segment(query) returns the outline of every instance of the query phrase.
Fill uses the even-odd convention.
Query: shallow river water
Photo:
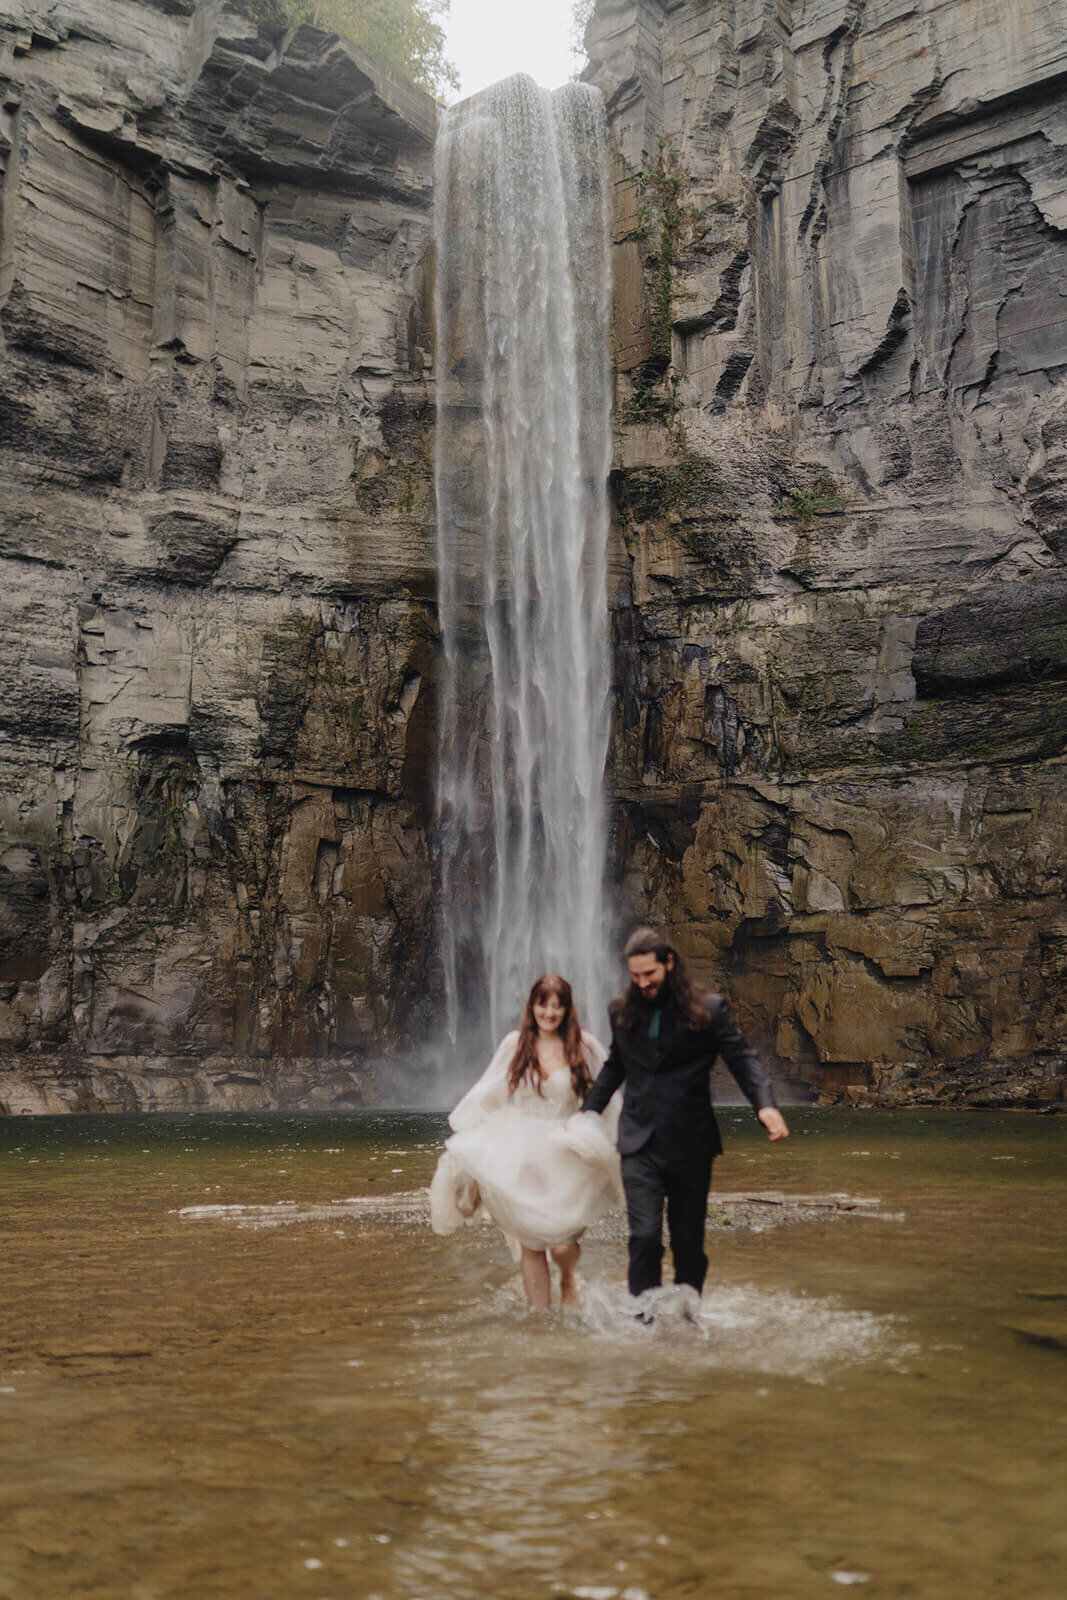
[[[1067,1584],[1067,1119],[1052,1117],[793,1110],[789,1144],[769,1147],[747,1110],[722,1114],[728,1154],[716,1165],[717,1194],[854,1195],[879,1203],[850,1211],[712,1199],[709,1284],[695,1324],[668,1293],[651,1329],[626,1315],[623,1231],[610,1219],[584,1245],[582,1313],[526,1314],[506,1246],[489,1226],[438,1240],[427,1227],[424,1190],[445,1125],[435,1114],[59,1118],[0,1122],[3,1265],[0,1334],[0,1596],[7,1600],[126,1596],[131,1600],[349,1600],[668,1600],[832,1596],[846,1587],[872,1597],[1059,1599]]]

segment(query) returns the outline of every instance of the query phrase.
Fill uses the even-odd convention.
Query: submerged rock
[[[1067,1351],[1067,1317],[1057,1318],[1028,1319],[1024,1321],[1007,1322],[1003,1325],[1025,1342],[1052,1349]]]

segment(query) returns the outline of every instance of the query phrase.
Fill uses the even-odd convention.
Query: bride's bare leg
[[[553,1247],[550,1252],[554,1261],[560,1269],[560,1277],[561,1299],[563,1304],[578,1308],[580,1300],[574,1277],[574,1273],[580,1254],[580,1245],[575,1241],[564,1245]]]
[[[551,1304],[551,1283],[546,1254],[542,1251],[533,1251],[522,1245],[521,1273],[527,1300],[531,1307],[537,1309],[548,1309]]]

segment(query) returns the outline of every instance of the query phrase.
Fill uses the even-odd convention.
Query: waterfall
[[[606,838],[603,779],[608,740],[609,653],[605,563],[611,436],[609,186],[606,125],[600,92],[574,83],[550,94],[520,74],[446,112],[437,147],[435,185],[438,565],[443,658],[437,803],[441,893],[441,947],[450,1038],[455,1041],[489,1025],[494,1039],[515,1025],[530,983],[543,971],[558,971],[571,981],[584,1023],[602,1035],[612,970],[605,923],[604,873]]]

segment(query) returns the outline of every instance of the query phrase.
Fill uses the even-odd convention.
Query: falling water
[[[546,969],[569,976],[584,1018],[602,1032],[610,969],[605,953],[603,774],[608,742],[608,661],[605,559],[610,432],[610,279],[607,144],[603,104],[597,90],[573,83],[551,94],[517,75],[447,112],[438,144],[435,189],[437,268],[437,498],[443,671],[438,803],[441,861],[442,947],[450,1037],[468,1034],[470,1018],[490,1023],[495,1037],[513,1025],[531,980]]]

